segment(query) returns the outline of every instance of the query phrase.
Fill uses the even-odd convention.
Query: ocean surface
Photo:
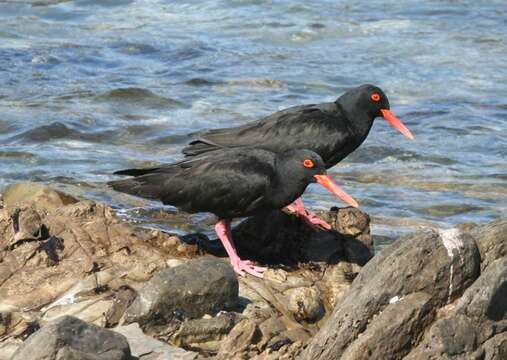
[[[0,1],[0,188],[22,180],[43,181],[75,195],[104,201],[118,209],[121,215],[147,226],[183,233],[191,231],[212,232],[210,216],[177,214],[169,207],[162,211],[160,204],[116,193],[104,186],[114,170],[151,165],[181,159],[180,150],[188,139],[186,135],[199,129],[239,125],[292,105],[332,101],[348,89],[365,82],[379,85],[388,95],[392,109],[414,133],[416,141],[409,141],[379,118],[363,146],[330,172],[372,217],[373,231],[380,246],[420,226],[450,227],[461,222],[484,223],[507,213],[507,1],[412,1],[347,0],[343,1],[157,1],[150,0]],[[320,187],[312,185],[303,196],[310,209],[323,209],[342,204]]]

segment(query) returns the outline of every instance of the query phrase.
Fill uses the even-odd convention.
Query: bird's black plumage
[[[149,169],[132,169],[119,171],[114,174],[131,175],[135,177],[108,183],[116,190],[142,197],[161,201],[165,204],[173,205],[187,212],[211,212],[224,219],[248,216],[272,209],[280,209],[297,199],[304,191],[308,184],[315,181],[314,175],[325,174],[325,166],[320,156],[310,150],[293,150],[278,154],[266,150],[251,148],[240,148],[236,149],[223,149],[176,163]],[[304,166],[304,160],[311,160],[314,165],[310,168]]]
[[[366,138],[372,126],[375,117],[382,116],[381,109],[389,110],[389,102],[387,97],[381,89],[372,85],[362,85],[345,93],[334,102],[291,107],[256,121],[238,127],[210,130],[199,133],[198,138],[183,149],[183,153],[188,157],[194,156],[222,148],[234,148],[246,146],[253,146],[276,152],[281,152],[297,148],[306,148],[318,153],[323,159],[327,168],[332,167],[356,149]],[[372,100],[373,95],[378,96],[378,100]]]

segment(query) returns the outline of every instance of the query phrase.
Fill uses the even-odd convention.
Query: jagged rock
[[[507,219],[500,219],[483,226],[478,226],[471,230],[471,235],[475,238],[481,257],[481,271],[482,271],[498,258],[507,256]]]
[[[431,296],[425,293],[417,292],[408,295],[386,306],[383,311],[372,318],[366,329],[346,350],[340,358],[342,360],[366,360],[371,359],[374,354],[386,359],[401,359],[419,339],[421,332],[432,319],[434,314],[434,310],[430,304]]]
[[[45,326],[30,336],[14,354],[11,360],[95,360],[131,360],[131,355],[129,345],[126,338],[123,335],[92,325],[70,316],[64,316]]]
[[[232,358],[248,349],[259,342],[261,338],[261,334],[256,324],[250,320],[246,319],[236,325],[222,343],[218,353],[218,358],[228,359]]]
[[[194,352],[187,351],[183,349],[169,345],[144,334],[137,323],[134,323],[126,326],[122,326],[112,329],[114,331],[122,335],[127,339],[131,349],[132,356],[139,360],[193,360],[197,358],[198,354]]]
[[[215,313],[236,303],[238,299],[238,283],[235,274],[230,265],[221,260],[210,258],[191,260],[180,266],[166,269],[155,274],[143,287],[136,298],[127,310],[125,316],[125,323],[138,322],[144,327],[160,325],[175,318],[175,312],[182,313],[183,316],[191,318],[200,317],[206,314]]]
[[[141,271],[148,279],[155,270],[166,267],[164,253],[137,235],[129,225],[121,222],[114,217],[111,209],[103,205],[87,201],[82,201],[49,211],[37,211],[38,217],[33,215],[34,210],[30,207],[0,209],[0,232],[6,236],[0,236],[0,277],[0,306],[13,306],[17,308],[38,308],[50,303],[67,291],[83,278],[93,275],[96,284],[95,276],[103,267],[116,275],[105,284],[111,288],[135,282],[129,275],[135,271]],[[12,213],[17,213],[18,219],[31,218],[36,226],[45,229],[39,237],[21,241],[16,241],[16,233],[8,229],[14,229]]]
[[[391,299],[400,298],[416,292],[423,292],[431,295],[428,304],[432,307],[439,307],[458,297],[479,275],[480,258],[476,245],[472,238],[452,229],[444,231],[417,232],[401,239],[386,248],[367,263],[354,281],[346,296],[337,305],[333,313],[311,342],[303,354],[302,359],[335,359],[342,356],[347,347],[351,346],[366,329],[371,318],[385,309]],[[416,328],[412,335],[416,338],[423,332],[425,328]],[[391,354],[382,354],[387,359]]]

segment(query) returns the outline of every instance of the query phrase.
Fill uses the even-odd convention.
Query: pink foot
[[[315,228],[319,228],[320,227],[326,230],[330,230],[332,227],[325,221],[319,218],[312,213],[307,211],[304,207],[303,199],[299,198],[285,208],[289,211],[295,213],[305,221],[309,225]]]
[[[261,267],[253,265],[253,263],[249,260],[241,260],[239,257],[235,259],[231,259],[231,263],[236,273],[244,277],[245,273],[245,272],[254,276],[262,278],[264,273],[267,269],[266,267]]]
[[[218,237],[221,241],[230,259],[231,264],[235,272],[243,277],[247,273],[257,277],[263,277],[263,272],[268,269],[264,267],[254,266],[250,260],[241,260],[237,254],[234,244],[232,240],[232,236],[230,228],[230,220],[221,220],[216,224],[215,229]]]

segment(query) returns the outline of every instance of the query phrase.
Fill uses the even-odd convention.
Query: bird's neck
[[[341,103],[339,98],[335,103],[340,112],[341,112],[347,123],[349,131],[355,136],[359,143],[362,143],[368,135],[373,123],[375,116],[373,116],[364,111],[353,109],[346,105]]]
[[[285,172],[277,172],[272,182],[270,198],[272,207],[280,209],[288,205],[294,201],[302,195],[308,185],[308,181],[304,180],[300,180],[295,177],[291,175],[290,170]]]

